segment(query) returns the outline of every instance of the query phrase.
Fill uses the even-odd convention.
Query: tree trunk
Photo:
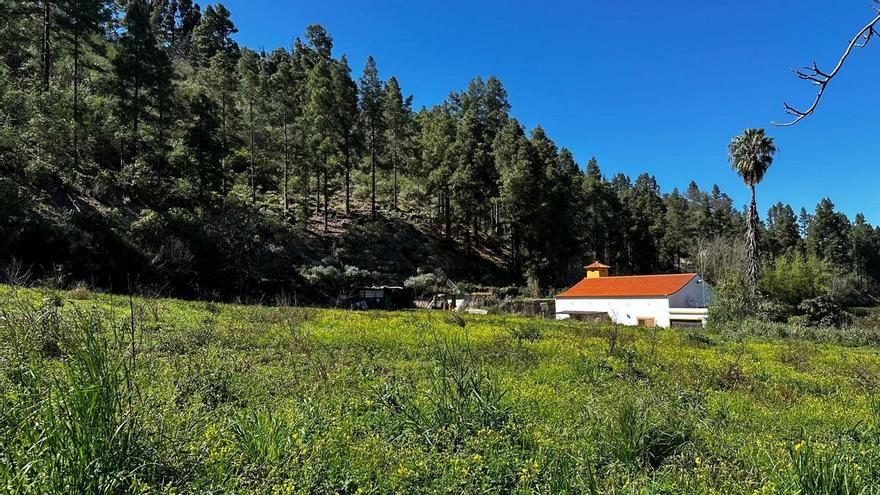
[[[220,162],[221,166],[221,187],[223,191],[223,195],[225,196],[226,186],[226,152],[227,148],[226,121],[226,100],[225,95],[221,93],[221,158]]]
[[[451,202],[448,187],[447,185],[444,189],[444,223],[445,237],[447,240],[451,239],[451,230],[452,226],[451,215]]]
[[[79,170],[80,159],[79,152],[79,127],[80,123],[79,106],[79,43],[79,28],[77,25],[74,29],[74,69],[73,80],[74,90],[73,113],[74,119],[73,138],[74,165],[76,170]]]
[[[442,191],[438,191],[437,198],[437,204],[436,209],[433,214],[433,222],[435,226],[439,226],[441,224],[443,216],[443,198]]]
[[[49,84],[51,68],[50,38],[51,20],[51,4],[49,0],[44,0],[43,32],[42,41],[42,61],[43,65],[42,70],[42,81],[43,91],[47,92],[49,89]]]
[[[283,163],[282,180],[282,203],[284,211],[286,212],[289,206],[288,191],[288,135],[286,121],[283,125],[282,135],[283,133],[283,155],[282,159]]]
[[[134,98],[135,104],[135,113],[133,121],[133,130],[131,156],[132,165],[136,163],[139,147],[139,131],[140,111],[141,107],[140,96],[141,88],[139,79],[135,78]],[[132,168],[132,174],[135,170],[134,165]]]
[[[372,217],[376,218],[376,160],[375,145],[371,143],[371,213]]]
[[[397,211],[398,205],[398,185],[396,160],[392,161],[393,175],[393,191],[392,204],[393,210]]]
[[[255,171],[255,143],[253,117],[253,103],[252,100],[249,104],[249,114],[250,128],[249,132],[250,146],[250,176],[252,199],[252,203],[256,204],[256,194]]]
[[[316,203],[314,212],[315,214],[320,213],[321,209],[321,180],[323,172],[319,170],[316,174],[316,182],[315,193]],[[324,178],[326,179],[326,175]]]
[[[324,200],[323,211],[323,216],[324,232],[326,233],[329,231],[328,226],[328,220],[329,210],[328,203],[329,205],[328,192],[328,187],[327,185],[328,181],[326,168],[324,172],[323,189],[323,196]]]
[[[350,162],[350,158],[346,155],[345,164],[345,201],[346,215],[350,216],[351,212],[350,203],[350,168],[351,170]]]
[[[756,203],[756,195],[755,186],[751,184],[751,201],[747,226],[747,252],[748,256],[747,265],[747,279],[753,288],[756,287],[760,274],[760,264],[758,242],[758,217]]]
[[[309,199],[309,191],[310,175],[309,164],[305,158],[303,161],[303,170],[301,182],[301,188],[302,200],[301,198],[303,221],[307,223],[309,218],[307,218],[309,207],[308,203]]]
[[[513,271],[518,277],[520,272],[519,267],[519,248],[520,250],[519,242],[520,244],[519,235],[519,229],[518,225],[514,223],[512,226],[512,245],[511,249],[512,253]]]

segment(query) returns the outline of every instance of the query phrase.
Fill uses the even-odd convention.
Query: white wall
[[[625,325],[637,325],[637,319],[646,317],[655,319],[656,326],[668,327],[670,323],[669,310],[669,302],[665,297],[655,298],[642,297],[624,298],[556,298],[556,305],[557,319],[566,319],[569,315],[559,314],[568,311],[606,312],[612,320]]]
[[[696,308],[707,307],[710,301],[709,290],[707,285],[700,276],[696,276],[684,287],[677,292],[669,296],[669,307],[678,308]]]

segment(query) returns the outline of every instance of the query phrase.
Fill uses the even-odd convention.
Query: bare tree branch
[[[793,126],[806,117],[814,113],[822,98],[828,85],[841,69],[854,48],[864,48],[874,36],[880,37],[880,33],[877,28],[880,23],[880,8],[873,7],[878,14],[866,25],[861,29],[849,43],[834,69],[829,73],[820,70],[815,61],[810,66],[806,66],[801,70],[795,69],[793,70],[799,79],[807,80],[819,88],[817,93],[811,105],[805,110],[799,110],[784,102],[785,112],[795,118],[791,121],[785,122],[772,122],[773,125],[782,127]]]

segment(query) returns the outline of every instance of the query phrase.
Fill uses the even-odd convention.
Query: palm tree
[[[732,167],[741,177],[751,191],[751,202],[748,214],[747,231],[747,246],[748,262],[746,275],[752,286],[756,285],[760,271],[760,265],[758,247],[758,215],[756,205],[756,185],[760,183],[771,164],[777,151],[773,138],[766,135],[764,129],[757,129],[751,128],[745,130],[742,134],[733,138],[728,146],[729,160]]]

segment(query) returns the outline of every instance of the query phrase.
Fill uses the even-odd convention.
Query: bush
[[[827,262],[813,255],[805,257],[800,252],[790,251],[784,255],[776,259],[774,267],[765,271],[759,285],[761,290],[772,298],[776,300],[791,306],[798,306],[803,300],[815,298],[828,293],[831,276],[831,272]]]
[[[301,268],[299,272],[302,277],[317,290],[330,299],[334,299],[343,294],[347,288],[358,285],[368,285],[374,283],[381,276],[377,273],[349,265],[344,265],[341,269],[332,265],[314,265]]]
[[[757,306],[757,316],[761,319],[774,322],[783,323],[789,320],[795,313],[797,309],[787,304],[771,299],[764,299],[759,302]]]
[[[86,300],[91,299],[92,293],[86,285],[82,283],[78,283],[73,289],[68,292],[67,297],[72,300]]]
[[[301,268],[299,273],[306,281],[317,289],[328,294],[332,294],[337,292],[343,288],[345,279],[343,272],[337,266],[317,265]]]
[[[408,278],[404,281],[404,286],[413,290],[416,295],[421,296],[441,291],[446,278],[441,271],[437,273],[421,273]]]
[[[758,302],[757,294],[750,288],[737,276],[731,276],[721,281],[715,289],[712,305],[710,306],[708,322],[712,326],[729,322],[737,322],[754,315],[756,311]]]
[[[840,305],[829,296],[822,296],[806,300],[797,307],[803,314],[805,322],[808,326],[827,326],[840,327],[852,321],[851,318]]]

